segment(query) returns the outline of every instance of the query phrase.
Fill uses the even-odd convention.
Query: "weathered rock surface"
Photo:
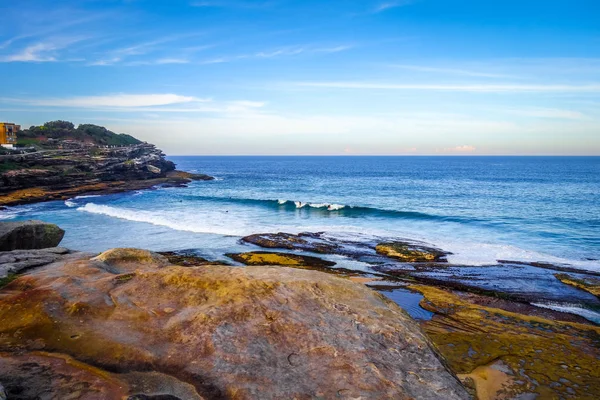
[[[476,388],[479,399],[596,399],[600,389],[600,327],[569,322],[558,321],[517,313],[473,303],[467,297],[429,286],[417,285],[410,287],[424,294],[421,306],[435,314],[431,320],[422,322],[421,326],[445,357],[452,370],[466,382],[471,381]]]
[[[165,159],[164,154],[152,144],[144,143],[121,147],[81,146],[73,149],[51,150],[24,154],[0,156],[0,170],[6,171],[0,174],[0,205],[11,205],[68,198],[80,194],[93,192],[100,193],[112,193],[147,188],[160,184],[183,185],[194,180],[207,180],[213,177],[175,171],[175,164]]]
[[[0,251],[7,251],[21,249],[40,249],[54,247],[58,246],[64,236],[65,232],[56,225],[34,220],[29,221],[7,222],[0,222]]]
[[[19,250],[0,252],[0,288],[16,278],[16,274],[31,268],[43,266],[60,260],[67,254],[71,252],[68,249],[57,247],[52,248],[33,250]]]
[[[379,243],[376,247],[377,253],[396,259],[403,262],[447,262],[446,257],[448,253],[442,251],[434,248],[407,242],[396,241],[396,242]]]
[[[413,320],[395,304],[362,285],[318,272],[278,267],[181,267],[165,264],[163,257],[151,253],[127,250],[115,250],[93,258],[81,255],[62,264],[43,267],[14,281],[0,292],[0,356],[9,359],[0,363],[1,378],[51,361],[29,360],[43,350],[45,357],[70,357],[78,363],[76,371],[67,370],[67,365],[54,365],[50,370],[49,399],[62,388],[71,387],[76,381],[86,382],[98,393],[112,393],[113,382],[127,381],[118,387],[134,400],[159,395],[172,399],[204,398],[209,399],[352,399],[363,398],[392,399],[463,399],[469,396],[453,375],[446,370]],[[157,375],[152,390],[145,391],[143,385],[133,386],[124,376],[148,370]],[[178,392],[184,385],[194,388],[196,398]],[[95,370],[82,375],[83,363]],[[53,378],[63,376],[63,381]]]

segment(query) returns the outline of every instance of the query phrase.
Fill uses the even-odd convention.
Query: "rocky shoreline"
[[[136,249],[113,249],[98,255],[54,247],[0,252],[0,382],[14,399],[31,399],[43,391],[59,398],[75,392],[75,398],[180,399],[328,398],[519,399],[539,398],[592,399],[600,389],[600,327],[582,318],[534,306],[497,295],[482,293],[477,284],[458,288],[446,283],[439,285],[414,278],[411,274],[351,271],[319,257],[284,252],[258,251],[228,255],[233,261],[254,266],[238,268],[183,252],[154,253]],[[334,252],[380,263],[386,260],[418,275],[419,269],[452,267],[440,259],[443,252],[420,243],[384,242],[393,252],[378,250],[376,244],[333,242],[317,233],[295,234],[256,234],[241,240],[264,248],[327,254]],[[420,304],[432,317],[415,321],[398,306],[382,295],[396,288],[422,294]],[[558,274],[559,283],[572,290],[577,283],[592,291],[597,280],[583,280]],[[406,257],[437,262],[405,261]]]
[[[182,186],[194,180],[211,180],[215,178],[201,174],[194,174],[175,170],[175,164],[167,160],[161,150],[150,144],[140,144],[118,147],[96,146],[83,146],[67,149],[53,149],[13,155],[0,155],[0,206],[9,206],[53,200],[64,200],[79,195],[92,194],[107,194],[152,188],[157,185]]]

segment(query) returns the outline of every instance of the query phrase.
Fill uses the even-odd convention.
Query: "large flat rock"
[[[137,250],[119,250],[91,259],[87,256],[72,257],[64,263],[39,269],[12,282],[0,291],[0,353],[13,357],[41,350],[46,355],[61,355],[94,368],[122,376],[141,371],[157,373],[152,391],[139,385],[125,394],[139,398],[159,394],[165,398],[192,398],[172,389],[190,384],[199,399],[464,399],[469,397],[455,376],[446,369],[415,322],[399,306],[360,284],[315,271],[261,266],[241,268],[221,266],[181,267],[168,264],[163,257]],[[19,369],[19,363],[5,363],[5,374],[10,374],[10,364]]]

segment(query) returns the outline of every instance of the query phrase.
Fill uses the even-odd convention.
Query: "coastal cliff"
[[[77,195],[91,192],[104,194],[148,188],[157,185],[183,185],[193,180],[211,180],[210,176],[176,171],[174,163],[165,159],[163,152],[152,144],[144,143],[128,135],[118,135],[104,129],[94,135],[90,134],[90,128],[76,129],[57,128],[50,123],[50,128],[40,130],[47,136],[39,136],[40,127],[33,127],[23,133],[22,137],[29,138],[24,142],[34,145],[25,151],[12,151],[0,156],[0,206],[14,205],[41,201],[65,199]],[[103,143],[120,143],[118,146]]]

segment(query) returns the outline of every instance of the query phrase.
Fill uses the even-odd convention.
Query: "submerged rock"
[[[476,388],[479,399],[515,399],[534,398],[595,399],[600,391],[600,370],[597,363],[600,358],[600,327],[570,322],[556,321],[535,316],[525,315],[470,302],[468,297],[430,286],[415,285],[410,287],[424,294],[421,306],[435,314],[431,320],[422,322],[421,326],[444,356],[450,367],[461,379],[470,380]]]
[[[0,375],[0,381],[42,361],[30,359],[42,353],[44,357],[64,357],[91,368],[84,375],[60,365],[50,369],[49,374],[62,374],[65,378],[48,386],[48,398],[66,398],[59,395],[80,381],[82,393],[92,387],[107,391],[117,383],[115,397],[109,395],[80,398],[129,398],[230,399],[355,399],[359,398],[422,399],[467,399],[469,395],[438,358],[414,321],[395,304],[360,284],[318,272],[278,267],[253,267],[241,268],[220,266],[182,267],[168,265],[151,253],[121,249],[100,255],[93,260],[83,254],[62,264],[44,267],[16,280],[0,293]],[[139,371],[154,375],[152,383],[132,384],[131,379]],[[43,375],[29,377],[39,386],[46,381]],[[183,388],[193,389],[193,394],[182,395]],[[119,281],[115,278],[127,275],[127,279]],[[107,265],[120,270],[112,273]],[[108,382],[97,382],[101,379],[114,378]],[[129,273],[121,274],[125,265]]]
[[[8,251],[20,249],[40,249],[54,247],[58,246],[64,235],[65,231],[61,229],[56,225],[36,220],[29,221],[7,222],[0,222],[0,251]]]
[[[376,252],[383,255],[405,262],[446,262],[446,256],[450,254],[438,249],[408,242],[396,241],[392,242],[381,243],[376,246]]]

